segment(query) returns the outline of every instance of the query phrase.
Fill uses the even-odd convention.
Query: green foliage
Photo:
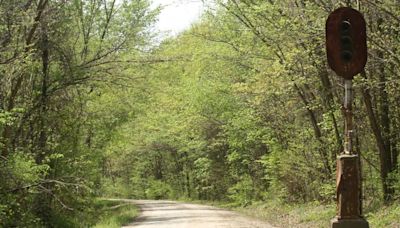
[[[0,183],[0,226],[74,226],[81,221],[89,221],[96,204],[96,196],[163,199],[176,198],[229,201],[236,205],[246,206],[258,201],[272,200],[289,203],[299,202],[316,207],[314,202],[333,203],[335,196],[335,155],[342,150],[343,122],[340,109],[343,92],[342,83],[326,66],[324,33],[325,19],[330,10],[340,6],[343,2],[302,1],[216,0],[198,23],[179,35],[155,44],[151,27],[160,9],[150,10],[151,1],[98,1],[78,0],[61,3],[53,0],[23,5],[15,1],[0,1],[0,66],[0,175],[6,177]],[[365,197],[370,204],[380,206],[382,198],[388,203],[398,198],[400,192],[398,167],[400,117],[398,85],[400,68],[399,59],[398,14],[393,0],[386,0],[376,3],[360,2],[360,8],[369,23],[369,61],[364,76],[353,79],[356,90],[354,109],[356,130],[354,148],[362,157]],[[304,224],[327,217],[332,209],[321,215],[296,213]],[[111,219],[105,226],[120,225],[120,219]]]
[[[168,60],[140,69],[146,77],[138,87],[145,85],[145,98],[132,106],[138,108],[135,116],[129,116],[126,123],[117,130],[118,139],[108,145],[112,164],[107,170],[114,170],[114,183],[124,183],[135,198],[148,197],[146,193],[153,179],[170,186],[173,198],[178,195],[187,198],[210,200],[229,200],[243,205],[253,201],[278,198],[288,202],[314,202],[332,203],[335,198],[335,173],[336,155],[342,148],[342,132],[343,124],[340,109],[343,90],[339,80],[326,67],[323,38],[325,18],[320,16],[328,14],[326,6],[316,2],[296,4],[289,1],[272,2],[258,1],[216,1],[217,8],[204,15],[201,21],[179,36],[164,41],[152,51],[152,56],[163,57],[168,56]],[[371,176],[364,186],[366,192],[365,196],[373,198],[380,191],[379,176],[374,167],[368,164],[379,164],[379,157],[372,153],[376,147],[369,126],[367,113],[361,107],[364,101],[358,95],[355,101],[356,122],[359,132],[355,150],[365,153],[363,164],[368,166],[363,173]],[[357,87],[360,79],[356,77],[355,82]],[[374,71],[368,68],[368,75]]]
[[[30,207],[24,207],[24,205],[34,203],[34,198],[33,194],[41,190],[38,187],[42,180],[49,170],[49,165],[38,165],[33,158],[33,156],[21,153],[15,153],[6,160],[1,162],[0,171],[1,176],[7,179],[7,182],[2,182],[0,186],[0,192],[2,196],[0,199],[0,212],[1,216],[0,225],[5,227],[16,226],[20,227],[24,226],[28,226],[31,224],[40,224],[40,220],[36,218],[34,213]],[[16,192],[25,197],[17,197]]]
[[[246,176],[244,176],[240,181],[228,189],[228,197],[235,203],[236,203],[241,206],[246,206],[250,204],[251,204],[252,200],[254,197],[254,193],[253,184],[250,177]]]
[[[9,177],[13,177],[11,180],[18,186],[19,183],[23,183],[30,184],[35,183],[39,181],[41,177],[43,177],[47,174],[50,167],[46,164],[40,165],[36,164],[35,160],[34,160],[32,155],[28,155],[21,153],[16,153],[9,157],[9,171],[8,173]]]
[[[10,111],[10,112],[0,109],[0,127],[3,128],[3,126],[10,125],[12,125],[17,119],[18,114],[23,113],[23,109],[20,109],[16,108]]]
[[[162,199],[166,199],[171,198],[171,193],[172,189],[171,188],[168,184],[158,180],[150,180],[148,183],[148,185],[145,192],[146,193],[146,197],[150,199],[157,199],[155,200]]]
[[[122,125],[133,112],[125,103],[115,110],[119,94],[113,94],[124,85],[131,84],[136,77],[132,75],[134,68],[131,63],[145,61],[146,57],[139,50],[149,49],[152,41],[152,36],[148,29],[154,22],[159,9],[150,10],[150,1],[95,1],[79,0],[62,2],[54,1],[28,1],[24,3],[8,0],[0,2],[0,42],[2,46],[0,53],[1,72],[0,84],[0,172],[2,179],[0,183],[0,227],[76,227],[77,224],[84,223],[92,206],[92,199],[102,193],[100,188],[107,162],[107,146],[114,136],[114,129]]]

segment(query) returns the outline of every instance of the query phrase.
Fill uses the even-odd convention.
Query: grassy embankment
[[[261,218],[268,221],[272,224],[281,227],[296,227],[300,228],[323,227],[330,227],[330,221],[335,214],[335,205],[322,205],[319,203],[311,203],[299,205],[286,205],[275,202],[271,202],[269,203],[259,203],[246,207],[236,207],[235,210],[251,216]],[[366,210],[365,213],[366,218],[369,222],[371,228],[400,228],[400,205],[396,204],[389,206]]]
[[[121,201],[98,200],[96,204],[96,211],[98,212],[98,216],[96,217],[96,221],[94,221],[94,228],[119,228],[123,225],[127,224],[133,221],[133,219],[137,217],[139,213],[138,209],[135,205]]]
[[[278,227],[303,228],[323,228],[330,227],[330,220],[335,216],[335,205],[323,205],[317,202],[313,203],[289,205],[278,201],[272,201],[268,202],[260,202],[244,207],[238,206],[231,203],[201,202],[203,203],[210,204],[219,207],[228,208],[239,212],[248,216],[267,221],[267,222]],[[396,203],[390,206],[377,206],[366,208],[365,213],[364,213],[369,223],[371,228],[400,228],[400,203]]]

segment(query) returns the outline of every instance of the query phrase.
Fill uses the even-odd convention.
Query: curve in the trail
[[[123,227],[128,228],[271,228],[274,227],[262,221],[258,221],[254,219],[242,216],[234,212],[209,206],[199,205],[195,204],[181,203],[170,201],[144,200],[132,200],[129,201],[139,206],[141,210],[141,215],[132,223]]]

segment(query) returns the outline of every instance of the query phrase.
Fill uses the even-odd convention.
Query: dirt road
[[[174,202],[174,201],[135,200],[129,202],[131,202],[137,205],[141,208],[141,214],[134,223],[124,226],[126,228],[271,228],[274,227],[268,224],[251,218],[245,217],[233,212],[209,206]]]

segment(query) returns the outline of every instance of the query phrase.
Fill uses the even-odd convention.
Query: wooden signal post
[[[345,120],[345,131],[344,150],[337,158],[337,179],[336,183],[337,189],[337,215],[331,222],[332,228],[368,228],[369,224],[362,216],[361,181],[361,174],[359,164],[359,155],[353,152],[352,144],[353,132],[353,120],[352,107],[353,97],[352,78],[363,70],[367,61],[366,28],[366,23],[361,13],[349,7],[343,7],[336,10],[329,15],[326,25],[326,43],[328,62],[330,67],[335,71],[338,76],[344,78],[345,94],[343,109]]]

